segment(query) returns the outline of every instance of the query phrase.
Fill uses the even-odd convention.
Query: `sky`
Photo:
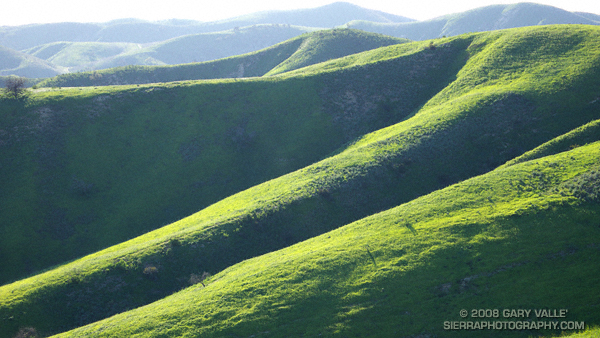
[[[0,12],[0,26],[12,26],[36,23],[67,22],[104,22],[116,19],[135,18],[153,21],[169,19],[190,19],[200,21],[213,21],[266,10],[283,10],[319,7],[336,1],[333,0],[308,0],[298,1],[276,0],[210,0],[173,0],[163,1],[129,0],[19,0],[17,1],[5,1]],[[365,0],[344,0],[362,7],[378,10],[418,20],[425,20],[440,16],[494,4],[512,4],[520,1],[495,0]],[[567,10],[588,12],[600,15],[600,0],[540,0],[538,1],[527,1],[549,5]]]

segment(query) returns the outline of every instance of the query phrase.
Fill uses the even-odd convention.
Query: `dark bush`
[[[11,96],[15,98],[17,98],[21,96],[25,90],[25,82],[26,84],[25,78],[20,77],[16,77],[10,76],[6,81],[6,90],[9,96]]]
[[[22,328],[18,331],[17,335],[14,336],[14,338],[35,338],[40,337],[35,328],[31,327],[25,327],[27,328]]]

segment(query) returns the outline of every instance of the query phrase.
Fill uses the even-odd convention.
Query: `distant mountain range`
[[[600,16],[588,13],[574,13],[550,6],[532,3],[519,3],[508,5],[495,5],[483,7],[460,13],[452,14],[429,20],[417,22],[393,23],[376,22],[365,20],[356,20],[348,23],[344,26],[413,40],[421,40],[432,39],[444,36],[454,36],[466,33],[487,31],[529,26],[559,24],[581,24],[596,25],[600,24]]]
[[[411,19],[364,8],[347,3],[340,2],[316,8],[284,11],[273,11],[261,12],[219,21],[205,23],[197,21],[181,20],[173,20],[157,22],[149,22],[136,19],[127,19],[112,21],[105,23],[65,23],[39,24],[0,28],[0,45],[18,50],[23,50],[49,43],[61,41],[82,42],[118,42],[149,43],[158,42],[190,34],[210,33],[226,31],[248,26],[264,24],[280,24],[320,28],[331,28],[342,25],[353,20],[362,20],[385,23],[397,23],[415,21]]]
[[[45,78],[72,72],[103,69],[131,65],[170,65],[214,60],[256,51],[276,44],[307,32],[340,26],[414,40],[423,40],[466,33],[545,24],[600,24],[600,16],[588,13],[574,13],[549,6],[530,3],[522,3],[511,5],[495,5],[424,21],[417,21],[404,17],[364,8],[348,3],[339,2],[316,8],[284,11],[266,11],[213,22],[202,22],[187,20],[172,20],[157,22],[149,22],[136,19],[124,19],[101,23],[72,23],[38,24],[10,27],[0,27],[0,43],[2,55],[10,55],[10,62],[0,62],[0,76],[15,75],[33,78]]]

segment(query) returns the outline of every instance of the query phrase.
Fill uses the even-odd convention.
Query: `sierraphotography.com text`
[[[585,330],[585,322],[581,321],[566,320],[568,309],[470,309],[472,310],[461,309],[459,312],[460,317],[465,318],[471,317],[469,320],[448,321],[444,321],[443,326],[444,330],[563,330]]]

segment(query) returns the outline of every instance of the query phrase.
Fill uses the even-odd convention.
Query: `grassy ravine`
[[[265,49],[255,52],[214,61],[168,66],[129,66],[90,72],[71,73],[44,80],[37,86],[44,87],[69,87],[138,84],[190,80],[226,78],[255,77],[275,74],[332,59],[384,46],[406,42],[410,40],[391,37],[349,29],[335,29],[307,33]]]
[[[259,88],[277,98],[275,87],[286,93],[291,88],[310,88],[319,93],[320,106],[345,141],[369,131],[365,124],[377,129],[414,113],[409,119],[364,136],[319,163],[264,183],[216,203],[194,215],[153,232],[41,274],[0,287],[0,335],[13,335],[19,327],[33,326],[43,333],[61,332],[161,298],[188,285],[205,271],[215,274],[243,260],[280,249],[411,200],[448,185],[491,170],[522,153],[600,117],[599,29],[578,26],[531,28],[471,35],[428,42],[392,46],[293,71],[271,79],[201,83],[62,91],[43,93],[26,107],[46,118],[49,111],[35,109],[63,105],[77,92],[83,103],[113,103],[99,117],[106,117],[131,95],[152,90],[158,94],[147,93],[149,108],[176,93],[191,91],[184,97],[196,97],[206,89],[213,95],[221,90],[243,89],[252,94]],[[354,314],[374,313],[360,309],[362,296],[373,295],[352,289],[353,279],[345,279],[347,263],[331,277],[314,282],[333,287],[329,304],[341,304],[339,315],[354,319],[318,326],[319,320],[328,320],[326,309],[316,306],[330,297],[322,292],[297,309],[307,315],[277,318],[291,332],[317,328],[349,333],[355,320],[367,324]],[[506,207],[498,211],[501,218],[513,219],[509,210],[523,208],[535,224],[560,215],[573,200],[567,198],[543,217],[530,210],[528,192],[549,189],[562,180],[552,175],[566,179],[587,169],[566,168],[566,177],[554,166],[540,169],[530,176],[513,168],[526,168],[527,163],[500,170],[519,176],[508,180]],[[381,248],[358,241],[352,252],[332,259],[363,260],[380,267]],[[411,233],[423,219],[444,220],[443,213],[434,214],[427,210],[418,212],[401,231]],[[138,197],[159,193],[158,185],[169,171],[163,169],[151,182],[156,185],[116,201],[120,202]],[[598,211],[590,201],[571,213],[576,219],[597,219]],[[576,192],[586,187],[585,181],[578,180],[551,195],[561,199],[559,191],[586,199],[592,197]],[[222,326],[226,330],[232,322],[242,322],[259,305],[208,327]],[[436,243],[448,236],[426,239],[420,245],[436,259]],[[588,161],[598,161],[596,146],[575,148]],[[426,306],[407,319],[413,322],[426,319]],[[425,270],[417,272],[416,285],[433,276]],[[136,217],[148,217],[158,203],[140,210]],[[178,96],[163,104],[177,112]],[[380,325],[404,324],[388,316]],[[114,94],[110,99],[94,95],[99,91]],[[502,249],[481,247],[481,255]],[[126,229],[115,227],[107,234],[114,235]],[[267,161],[261,161],[261,171],[271,168]],[[316,295],[309,282],[306,296]],[[484,217],[497,217],[496,213],[481,211]],[[448,200],[460,204],[459,198],[450,194]],[[13,112],[19,112],[18,103],[12,101]],[[353,247],[352,242],[338,243],[342,247]],[[391,287],[398,288],[397,281],[387,280]],[[448,190],[433,195],[443,199]],[[281,283],[275,277],[263,283]],[[247,295],[266,292],[256,288]],[[76,240],[57,242],[62,247]],[[470,186],[479,193],[487,188]],[[471,214],[456,208],[457,215]],[[471,208],[470,196],[463,204]],[[451,312],[455,317],[461,302]],[[29,182],[22,176],[16,183]],[[544,203],[554,206],[553,198]],[[487,273],[495,272],[493,263]],[[428,297],[427,304],[437,307]],[[324,237],[307,243],[319,243]],[[290,269],[297,263],[288,261]],[[184,324],[188,319],[176,318]]]
[[[502,166],[507,166],[522,162],[565,151],[578,147],[582,145],[600,140],[600,120],[596,120],[584,125],[541,145],[530,151],[509,161]]]
[[[63,334],[58,337],[127,337],[160,336],[195,337],[201,336],[226,337],[273,336],[277,337],[330,336],[376,336],[389,337],[423,335],[455,337],[482,337],[481,331],[444,331],[443,321],[460,320],[459,309],[568,309],[568,320],[597,324],[600,317],[597,295],[600,289],[597,282],[600,272],[593,267],[600,265],[600,165],[600,141],[565,153],[501,169],[457,184],[287,248],[239,263],[194,286],[151,304]],[[502,336],[524,336],[552,331],[503,331]],[[566,188],[577,180],[586,182],[577,191]],[[484,332],[483,336],[498,336],[497,332]]]

